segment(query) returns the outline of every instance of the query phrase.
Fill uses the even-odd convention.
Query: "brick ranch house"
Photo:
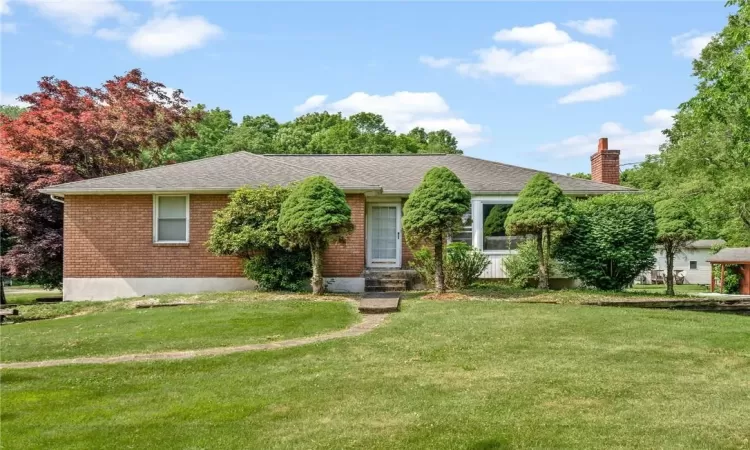
[[[455,172],[472,194],[472,209],[465,219],[465,228],[452,239],[467,242],[488,255],[492,263],[482,276],[486,278],[504,278],[502,259],[516,248],[518,240],[499,231],[485,237],[482,224],[493,207],[510,208],[522,187],[538,171],[460,155],[426,154],[420,155],[266,155],[239,152],[231,154],[100,178],[51,186],[41,191],[64,203],[64,250],[63,291],[65,300],[99,300],[166,293],[185,293],[250,289],[256,284],[244,277],[239,258],[211,255],[205,247],[214,212],[226,204],[230,193],[241,186],[286,185],[316,174],[325,175],[346,193],[355,228],[345,243],[331,246],[324,256],[324,274],[329,291],[360,292],[365,288],[365,270],[374,268],[407,269],[411,255],[401,232],[400,220],[403,203],[431,167],[444,166]],[[619,150],[608,150],[606,138],[601,138],[597,152],[591,157],[593,181],[550,174],[567,195],[588,196],[633,190],[619,186]]]

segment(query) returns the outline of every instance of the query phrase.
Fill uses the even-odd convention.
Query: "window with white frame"
[[[161,195],[154,197],[154,242],[161,243],[187,243],[189,240],[189,196]]]
[[[479,207],[474,210],[476,214],[481,214],[481,219],[475,224],[474,229],[476,233],[481,235],[481,239],[478,243],[483,251],[488,252],[505,252],[515,250],[520,242],[527,238],[524,236],[507,236],[505,229],[505,219],[512,206],[512,202],[501,200],[488,200],[479,202]]]

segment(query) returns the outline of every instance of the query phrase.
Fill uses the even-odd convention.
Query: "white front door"
[[[401,266],[401,203],[369,203],[367,218],[367,266],[374,268],[379,267],[392,268]]]

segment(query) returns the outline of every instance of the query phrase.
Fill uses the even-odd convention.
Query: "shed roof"
[[[154,192],[229,192],[245,185],[285,185],[316,174],[326,176],[345,191],[375,191],[390,194],[408,195],[421,181],[426,172],[433,167],[444,166],[454,171],[473,194],[517,194],[534,174],[539,171],[461,155],[432,154],[414,155],[393,154],[385,155],[261,155],[244,152],[230,154],[110,176],[46,187],[42,192],[50,194],[104,194]],[[565,193],[585,195],[618,192],[637,192],[636,189],[549,173],[551,177]]]
[[[724,248],[714,255],[710,256],[707,260],[708,262],[721,263],[750,263],[750,247],[745,247],[743,248]]]

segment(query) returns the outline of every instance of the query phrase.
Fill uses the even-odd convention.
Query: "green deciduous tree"
[[[162,160],[172,163],[183,162],[218,155],[225,153],[221,143],[236,126],[229,111],[217,108],[207,111],[205,105],[199,104],[190,111],[201,119],[184,132],[180,132],[180,137],[168,145],[164,150]],[[150,156],[148,152],[143,152],[146,159]]]
[[[278,230],[282,235],[282,244],[291,249],[298,248],[309,249],[312,260],[312,276],[311,283],[314,294],[320,295],[324,292],[323,273],[323,253],[330,243],[337,242],[343,242],[348,234],[352,232],[354,228],[351,218],[351,209],[347,203],[344,192],[324,176],[313,176],[304,180],[294,187],[287,199],[283,202],[278,223]]]
[[[280,245],[281,236],[277,228],[283,202],[289,195],[290,189],[279,186],[262,186],[257,188],[243,187],[232,193],[228,205],[215,213],[207,244],[209,250],[214,254],[236,256],[245,259],[245,274],[264,290],[300,290],[302,283],[309,275],[311,269],[309,253],[305,251],[289,251]]]
[[[657,229],[653,206],[645,196],[637,195],[612,194],[574,203],[577,221],[562,238],[557,253],[558,258],[563,262],[566,271],[580,279],[585,285],[604,290],[621,290],[630,284],[643,271],[652,267],[655,261],[654,254]]]
[[[232,121],[232,116],[229,111],[216,108],[208,111],[204,105],[199,105],[191,109],[195,116],[202,118],[195,128],[178,129],[180,137],[162,151],[145,150],[142,159],[150,165],[153,155],[162,156],[161,160],[167,162],[181,162],[239,151],[246,151],[261,154],[271,153],[286,154],[355,154],[424,153],[463,153],[458,147],[456,138],[446,129],[428,132],[418,127],[406,134],[398,134],[389,128],[381,115],[364,112],[345,117],[340,113],[317,112],[303,115],[289,122],[281,124],[269,115],[245,116],[239,125]]]
[[[623,184],[649,190],[658,190],[660,197],[676,196],[687,199],[695,215],[701,237],[722,237],[732,246],[750,245],[750,169],[750,51],[750,5],[747,0],[733,0],[726,3],[737,10],[728,17],[727,26],[713,37],[693,63],[693,76],[697,79],[695,96],[680,105],[673,124],[665,133],[669,139],[657,155],[651,157],[637,167],[624,171],[622,175]]]
[[[11,105],[0,105],[0,114],[10,118],[15,119],[19,117],[22,113],[26,111],[27,108],[19,106]]]
[[[549,262],[552,257],[552,232],[566,230],[575,220],[571,201],[562,191],[545,173],[538,173],[530,180],[519,194],[518,198],[509,212],[505,222],[506,230],[509,235],[534,235],[536,239],[539,262],[538,271],[539,289],[549,289]]]
[[[657,241],[661,246],[666,258],[667,268],[667,295],[674,295],[674,276],[673,271],[675,255],[687,248],[688,244],[697,238],[695,219],[689,206],[682,199],[668,198],[657,202],[654,207],[657,229]]]
[[[469,211],[471,194],[454,173],[445,167],[435,167],[428,171],[420,184],[410,195],[404,206],[403,227],[408,242],[411,248],[419,248],[423,243],[431,245],[434,249],[435,267],[435,289],[442,294],[446,290],[443,266],[444,260],[443,246],[447,236],[459,227],[462,222],[462,216]]]
[[[590,173],[578,172],[577,173],[569,174],[567,175],[574,178],[589,180],[593,179],[592,178]]]
[[[239,126],[233,127],[226,137],[219,143],[221,153],[230,153],[238,151],[246,151],[259,154],[274,153],[273,140],[281,125],[272,117],[268,115],[261,115],[259,116],[245,116]]]

